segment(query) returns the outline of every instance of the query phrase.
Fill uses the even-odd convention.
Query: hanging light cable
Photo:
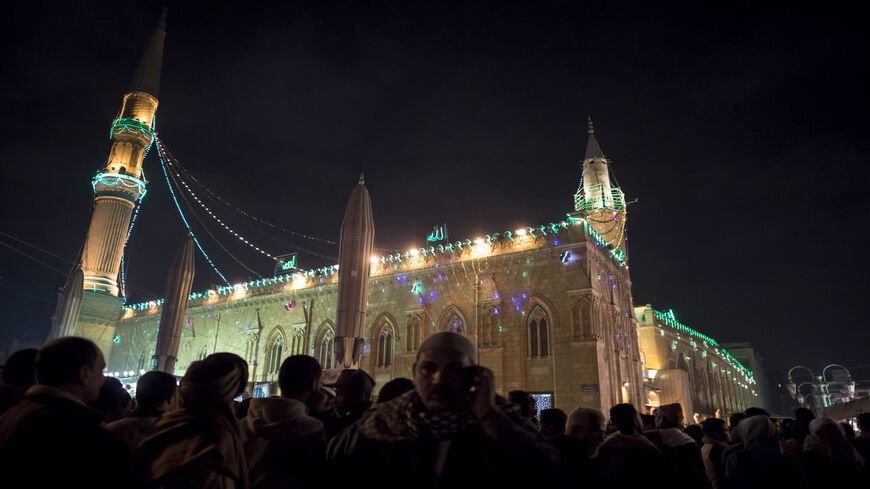
[[[226,206],[248,218],[277,230],[299,237],[313,241],[337,246],[338,242],[298,232],[279,226],[249,213],[227,201],[221,197],[201,182],[191,173],[166,149],[161,140],[155,136],[158,143],[170,158],[172,163],[180,169],[188,178],[214,198]]]
[[[167,164],[170,168],[170,174],[175,182],[181,182],[180,186],[176,183],[176,187],[180,189],[183,187],[187,192],[206,212],[212,219],[220,225],[228,232],[260,253],[274,260],[279,261],[276,257],[255,245],[249,240],[230,227],[213,212],[193,190],[186,182],[182,173],[184,170],[178,161],[170,157],[166,157]],[[291,248],[304,253],[334,262],[338,260],[335,257],[327,255],[296,245],[291,244],[270,236],[269,237]],[[160,150],[168,154],[168,151],[162,141],[158,140],[157,145],[160,145]],[[189,172],[184,174],[193,179]],[[205,192],[210,192],[207,188]]]
[[[231,253],[209,229],[197,213],[194,207],[186,197],[183,192],[179,191],[178,193],[182,198],[189,210],[191,215],[197,220],[204,230],[211,238],[226,254],[247,271],[255,275],[259,278],[263,277],[256,271],[248,266]],[[170,175],[176,188],[178,188],[178,182],[170,171]]]
[[[231,285],[224,275],[220,271],[205,251],[197,238],[193,232],[179,204],[173,188],[171,184],[164,160],[160,145],[158,143],[157,148],[157,152],[161,163],[161,167],[163,171],[168,188],[169,187],[170,193],[182,220],[197,247],[203,256],[213,269],[217,275],[221,278],[228,287]]]

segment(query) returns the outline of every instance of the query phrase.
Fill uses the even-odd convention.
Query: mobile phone
[[[478,373],[478,367],[473,365],[472,366],[464,367],[462,368],[462,372],[465,382],[466,389],[469,393],[477,390],[476,382],[476,378]]]

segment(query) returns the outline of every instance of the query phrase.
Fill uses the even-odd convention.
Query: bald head
[[[589,454],[591,454],[603,440],[604,430],[604,417],[599,411],[585,408],[578,408],[569,415],[567,425],[567,433],[581,441]]]
[[[474,344],[464,336],[460,334],[452,332],[439,332],[428,337],[422,342],[417,351],[417,360],[419,360],[422,354],[429,351],[452,352],[458,353],[469,360],[472,364],[476,364],[477,353]]]

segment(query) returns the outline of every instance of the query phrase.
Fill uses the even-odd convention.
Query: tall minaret
[[[118,276],[131,216],[137,201],[143,197],[146,191],[146,183],[142,176],[142,166],[144,155],[154,139],[154,118],[158,103],[158,92],[165,36],[165,24],[166,10],[154,30],[135,74],[130,88],[124,96],[120,112],[111,125],[110,136],[112,144],[106,163],[93,179],[92,184],[95,194],[93,212],[82,252],[82,268],[84,276],[84,290],[115,296],[119,295]]]
[[[582,163],[581,185],[574,197],[575,207],[573,215],[584,218],[597,233],[603,237],[606,242],[616,248],[624,247],[624,232],[626,217],[626,206],[623,192],[612,184],[608,162],[596,139],[592,120],[588,117],[587,122],[588,139],[584,159]]]

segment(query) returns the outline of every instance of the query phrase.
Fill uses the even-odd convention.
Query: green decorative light
[[[720,346],[714,339],[682,324],[676,320],[672,309],[667,312],[654,311],[655,317],[677,331],[699,338],[714,346],[720,351]],[[754,382],[754,373],[739,362],[729,353],[721,348],[721,354],[728,360],[741,370],[748,377],[750,381]]]
[[[109,139],[111,139],[126,132],[138,135],[146,136],[149,138],[148,147],[153,142],[154,136],[154,131],[150,126],[134,119],[119,118],[113,121],[110,132]]]
[[[92,179],[92,186],[96,194],[98,185],[110,187],[121,186],[126,188],[135,189],[140,199],[146,194],[146,186],[145,182],[129,175],[116,173],[99,173]]]

